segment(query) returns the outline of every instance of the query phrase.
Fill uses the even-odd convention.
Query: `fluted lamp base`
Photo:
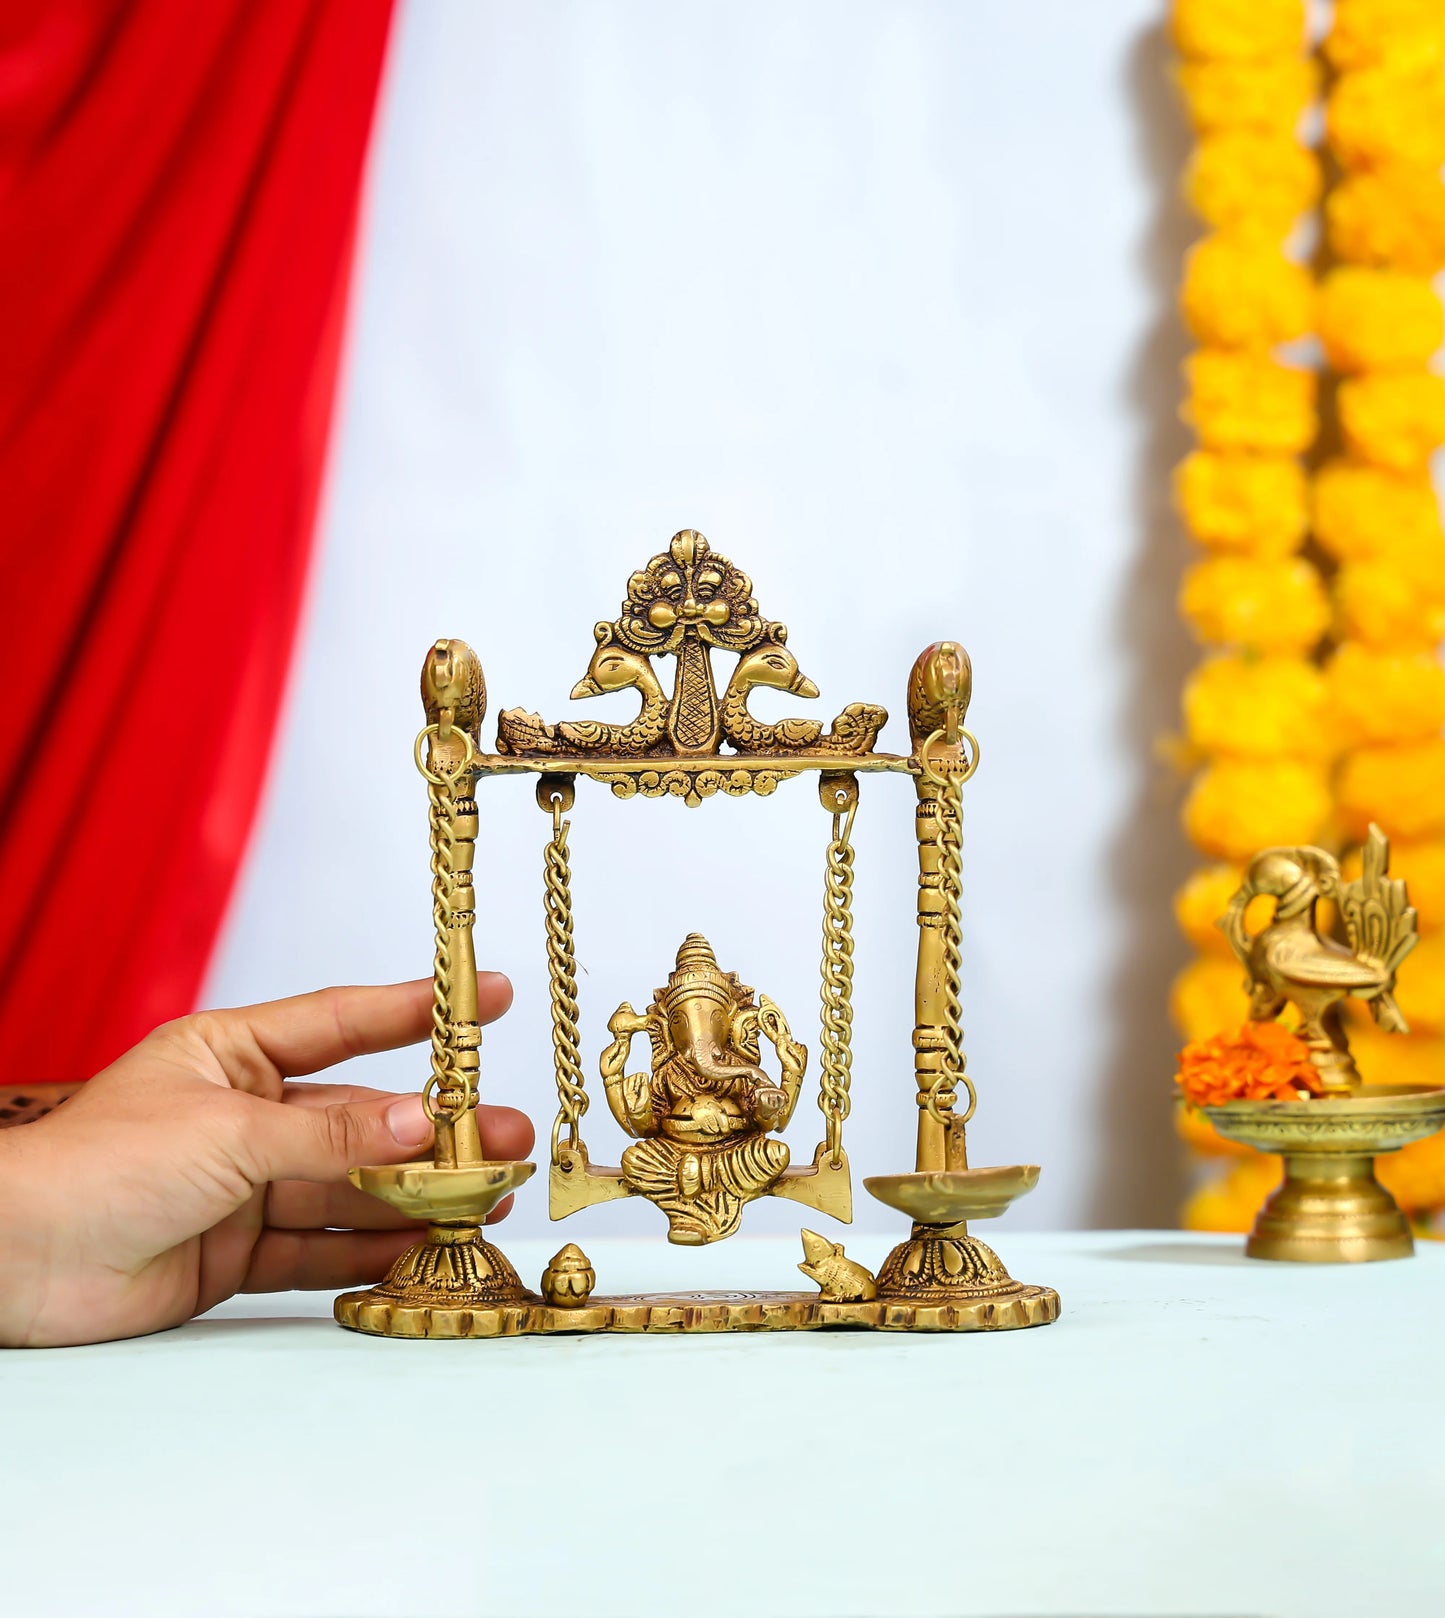
[[[1284,1180],[1262,1208],[1245,1248],[1246,1256],[1264,1260],[1323,1263],[1371,1262],[1410,1257],[1415,1249],[1408,1223],[1391,1195],[1375,1178],[1374,1158],[1432,1134],[1445,1124],[1445,1087],[1405,1086],[1362,1086],[1351,1095],[1303,1101],[1240,1101],[1203,1109],[1221,1135],[1284,1157]]]
[[[1040,1171],[1035,1165],[928,1171],[868,1178],[864,1185],[875,1198],[914,1219],[912,1234],[889,1254],[877,1274],[879,1302],[949,1311],[955,1330],[1010,1329],[1053,1323],[1060,1313],[1060,1299],[1053,1289],[1014,1281],[994,1250],[968,1232],[967,1220],[996,1217],[1036,1185]]]

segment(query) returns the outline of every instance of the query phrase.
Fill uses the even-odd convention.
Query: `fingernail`
[[[387,1108],[385,1116],[389,1131],[400,1145],[410,1148],[421,1146],[430,1140],[432,1135],[432,1126],[419,1095],[410,1095],[397,1100]]]

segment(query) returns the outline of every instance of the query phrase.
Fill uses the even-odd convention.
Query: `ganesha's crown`
[[[676,965],[661,996],[661,1002],[665,1011],[670,1012],[679,1002],[700,997],[710,998],[728,1007],[737,1001],[736,979],[720,970],[711,946],[703,934],[691,933],[684,941],[677,952]]]

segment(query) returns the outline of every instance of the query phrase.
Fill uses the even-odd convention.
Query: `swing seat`
[[[549,1212],[555,1222],[588,1207],[638,1194],[628,1184],[620,1166],[591,1165],[585,1145],[562,1143],[549,1174]],[[852,1219],[851,1171],[846,1153],[840,1147],[836,1164],[831,1160],[826,1143],[818,1144],[811,1167],[790,1166],[764,1195],[791,1200],[848,1224]]]

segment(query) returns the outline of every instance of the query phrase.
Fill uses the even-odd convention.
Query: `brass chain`
[[[435,943],[430,1045],[432,1070],[423,1091],[423,1106],[433,1123],[457,1123],[472,1103],[468,1084],[457,1086],[454,1058],[449,1041],[452,995],[450,935],[454,896],[453,848],[456,840],[456,782],[476,754],[467,732],[459,730],[466,748],[460,764],[433,770],[423,761],[422,750],[429,737],[442,735],[442,726],[435,724],[427,726],[417,737],[414,754],[418,769],[428,783],[433,912]]]
[[[943,933],[944,1047],[939,1071],[929,1086],[926,1107],[928,1115],[947,1128],[952,1120],[965,1125],[973,1115],[977,1100],[975,1089],[967,1074],[961,1023],[962,843],[963,785],[968,776],[960,772],[945,776],[938,798],[941,890],[945,906]],[[958,1086],[966,1088],[970,1100],[961,1118],[951,1119]]]
[[[580,1122],[589,1105],[580,1059],[573,909],[570,882],[570,859],[567,844],[570,821],[563,819],[563,797],[554,791],[550,798],[553,831],[545,852],[544,879],[544,900],[555,1073],[559,1107],[551,1134],[551,1161],[558,1164],[562,1130],[567,1129],[569,1146],[581,1147]]]
[[[831,839],[826,853],[821,998],[820,1073],[819,1105],[826,1119],[826,1144],[834,1167],[842,1163],[842,1126],[850,1111],[853,958],[852,903],[854,853],[851,837],[857,802],[855,782],[846,810],[834,812]]]

